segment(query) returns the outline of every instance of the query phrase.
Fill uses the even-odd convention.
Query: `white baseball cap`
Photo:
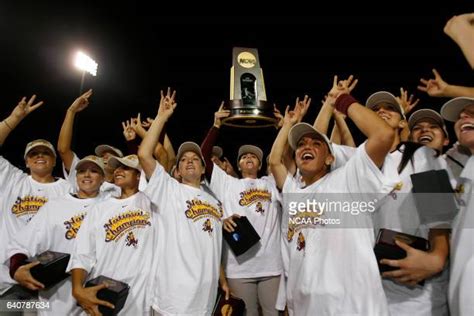
[[[100,145],[95,148],[95,154],[100,157],[102,157],[103,156],[105,152],[111,152],[115,153],[117,157],[124,157],[122,151],[117,148],[110,145],[102,144],[104,145]]]
[[[94,163],[96,165],[101,169],[104,174],[105,174],[105,167],[103,161],[103,159],[97,156],[93,155],[88,155],[80,160],[76,165],[75,169],[76,171],[79,170],[82,165],[88,162]]]
[[[203,166],[206,166],[205,162],[200,146],[193,142],[185,142],[180,145],[180,146],[178,150],[177,155],[176,165],[178,165],[181,158],[184,154],[185,152],[189,152],[190,151],[196,153],[200,158],[202,162]]]
[[[115,169],[123,165],[137,170],[141,172],[142,169],[140,165],[139,160],[137,155],[129,155],[122,158],[113,156],[109,158],[108,162],[108,166],[109,166],[113,169]]]
[[[459,115],[465,107],[469,105],[474,104],[474,98],[464,97],[458,97],[450,100],[445,103],[442,107],[440,112],[442,117],[446,120],[453,122],[455,122],[459,119]]]
[[[304,136],[308,135],[316,138],[321,139],[325,142],[328,147],[329,151],[334,158],[334,159],[331,165],[334,166],[336,157],[331,143],[325,134],[318,132],[314,127],[307,123],[302,122],[294,125],[290,130],[288,136],[288,141],[291,148],[296,151],[299,140]]]
[[[389,105],[390,105],[401,115],[404,120],[406,120],[406,117],[403,109],[399,104],[396,98],[392,93],[385,91],[378,91],[369,96],[366,102],[366,107],[373,110],[376,106],[382,103]]]
[[[431,109],[420,109],[411,114],[408,121],[408,125],[410,132],[416,124],[421,120],[426,119],[431,119],[437,123],[443,130],[445,134],[446,137],[450,137],[447,130],[443,119],[439,113]]]
[[[56,153],[54,148],[52,144],[48,141],[43,139],[39,139],[29,142],[26,146],[24,155],[24,159],[26,159],[27,155],[33,148],[40,147],[44,147],[50,150],[54,156],[55,157],[56,157]]]
[[[243,145],[239,148],[238,152],[237,165],[239,164],[240,159],[242,155],[249,153],[256,155],[259,160],[261,165],[263,164],[263,160],[262,162],[263,156],[263,152],[259,147],[252,145],[246,144],[248,145]]]

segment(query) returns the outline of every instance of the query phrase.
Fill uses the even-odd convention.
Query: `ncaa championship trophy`
[[[274,126],[277,121],[273,113],[273,107],[267,101],[262,69],[260,67],[257,49],[249,48],[233,47],[233,64],[231,70],[230,95],[230,100],[229,109],[231,113],[229,117],[223,119],[222,123],[229,126],[249,128]]]

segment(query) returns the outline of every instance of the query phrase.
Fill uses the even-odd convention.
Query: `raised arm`
[[[166,123],[173,113],[173,112],[177,105],[175,101],[176,90],[171,95],[171,90],[169,87],[165,96],[161,90],[161,97],[157,115],[146,134],[141,143],[138,152],[140,163],[148,180],[152,175],[156,166],[156,161],[153,156],[154,150],[158,141],[158,139]]]
[[[339,141],[337,144],[345,145],[351,147],[356,147],[356,145],[353,138],[349,128],[345,120],[345,116],[336,110],[334,110],[333,115],[335,122],[334,129],[333,127],[333,132],[331,135],[331,140],[333,143],[337,143],[333,140],[333,133],[335,133],[334,137],[339,137]]]
[[[222,124],[222,119],[230,115],[230,111],[224,109],[224,102],[222,102],[218,110],[214,115],[214,123],[203,141],[201,145],[201,149],[206,165],[206,177],[209,181],[212,175],[213,167],[213,163],[211,159],[212,157],[212,149],[218,137],[220,128]]]
[[[288,143],[288,135],[290,130],[292,126],[298,122],[299,112],[300,108],[296,107],[294,111],[290,111],[288,105],[285,111],[285,115],[283,121],[283,125],[280,130],[274,142],[270,153],[269,160],[270,168],[277,185],[278,189],[282,190],[284,183],[288,173],[288,169],[285,165],[284,160],[285,149]]]
[[[3,145],[10,132],[14,130],[19,123],[29,114],[45,103],[42,101],[35,103],[36,95],[33,95],[27,102],[25,97],[23,97],[18,104],[14,109],[11,114],[0,123],[0,145]]]
[[[474,13],[467,13],[457,16],[453,16],[447,23],[444,28],[444,32],[451,38],[452,38],[461,49],[466,59],[470,65],[473,70],[474,68]]]
[[[354,80],[354,76],[350,75],[346,80],[338,80],[338,76],[334,76],[333,81],[333,85],[330,91],[324,100],[321,109],[318,114],[312,126],[318,131],[326,135],[328,134],[328,128],[331,117],[333,114],[333,106],[336,99],[334,93],[337,92],[346,91],[349,93],[355,88],[358,82],[358,78]]]
[[[363,134],[368,138],[365,147],[367,154],[378,167],[382,166],[386,156],[393,144],[395,133],[388,124],[387,124],[373,111],[357,102],[348,92],[348,90],[342,91],[333,91],[337,97],[335,104],[335,108],[340,112],[347,115],[356,125]]]
[[[74,154],[71,148],[71,145],[73,133],[74,120],[76,115],[87,107],[89,103],[88,99],[92,94],[92,88],[79,97],[71,104],[66,113],[66,115],[60,130],[57,148],[66,170],[69,171],[73,162]]]
[[[172,167],[176,164],[176,154],[172,144],[167,134],[165,134],[163,147],[167,154],[168,158],[168,164],[166,170],[169,171],[173,168]]]
[[[418,86],[418,90],[425,92],[432,97],[452,97],[452,98],[461,96],[474,97],[474,87],[461,86],[457,85],[452,85],[443,80],[441,76],[437,70],[433,69],[434,78],[427,80],[423,78],[420,79],[421,84]]]

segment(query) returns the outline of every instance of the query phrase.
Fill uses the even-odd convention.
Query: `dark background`
[[[333,75],[345,77],[353,73],[360,81],[353,94],[362,104],[373,91],[388,90],[397,95],[402,85],[422,100],[418,108],[438,109],[447,99],[429,97],[416,89],[419,79],[432,77],[431,68],[437,68],[447,83],[473,85],[473,73],[457,45],[443,33],[443,27],[452,15],[474,11],[474,5],[463,2],[450,2],[441,6],[426,6],[417,10],[397,2],[398,10],[390,9],[382,2],[370,12],[364,9],[359,14],[349,8],[310,10],[292,8],[272,15],[207,15],[198,10],[188,15],[175,15],[182,10],[168,10],[156,3],[160,9],[135,4],[71,3],[61,5],[40,1],[35,4],[0,4],[1,83],[0,116],[4,119],[23,96],[37,95],[46,104],[26,118],[8,138],[1,153],[21,167],[24,147],[29,140],[45,138],[56,144],[59,130],[67,108],[79,94],[81,73],[72,66],[73,54],[80,48],[99,63],[97,78],[86,75],[84,89],[94,88],[89,107],[76,117],[73,149],[81,156],[91,153],[97,144],[108,143],[126,150],[120,123],[141,111],[142,117],[155,117],[161,89],[171,86],[177,90],[178,107],[168,126],[168,133],[175,147],[187,139],[200,143],[213,123],[213,115],[221,101],[229,99],[230,69],[232,61],[232,47],[238,46],[258,48],[268,99],[282,110],[286,104],[294,104],[295,97],[309,94],[314,100],[305,121],[312,123],[320,107],[322,97],[331,87]],[[249,143],[260,145],[267,155],[277,131],[273,128],[247,130],[225,127],[221,131],[219,143],[233,163],[239,145]],[[361,135],[353,129],[357,143],[362,140]],[[254,12],[250,10],[226,10],[230,12]],[[311,11],[317,15],[302,15]],[[195,8],[182,5],[191,11]]]

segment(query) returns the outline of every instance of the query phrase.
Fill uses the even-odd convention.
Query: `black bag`
[[[240,256],[248,250],[260,240],[260,237],[253,227],[246,216],[242,216],[239,218],[233,218],[233,220],[237,225],[237,227],[234,227],[234,232],[230,233],[224,230],[223,231],[223,236],[229,246],[235,255],[236,256]]]
[[[34,257],[29,259],[28,262],[32,262],[39,261],[40,263],[30,269],[31,275],[45,286],[45,288],[49,288],[57,284],[69,276],[69,274],[65,272],[70,258],[70,254],[63,253],[59,252],[50,251],[46,251]]]
[[[387,229],[380,229],[379,231],[374,249],[380,273],[396,270],[399,268],[379,263],[381,259],[388,259],[397,260],[405,258],[407,255],[405,250],[396,245],[395,240],[401,241],[416,249],[424,251],[428,251],[430,247],[429,241],[421,237],[411,235]],[[423,285],[425,281],[422,281],[418,284]]]
[[[219,289],[217,299],[212,315],[215,316],[243,316],[245,311],[245,302],[241,299],[237,297],[231,295],[229,300],[225,300],[225,292]]]
[[[90,287],[99,285],[103,283],[106,283],[108,287],[100,290],[97,293],[97,298],[101,300],[107,301],[111,303],[115,306],[115,310],[110,308],[99,304],[99,311],[105,316],[113,315],[117,315],[123,307],[126,301],[129,291],[129,285],[123,282],[118,281],[101,275],[87,282],[86,283],[85,287]]]
[[[417,208],[421,224],[428,224],[439,222],[451,222],[459,209],[455,198],[454,191],[451,185],[448,174],[446,170],[430,170],[425,172],[410,174],[413,186],[412,190]]]

